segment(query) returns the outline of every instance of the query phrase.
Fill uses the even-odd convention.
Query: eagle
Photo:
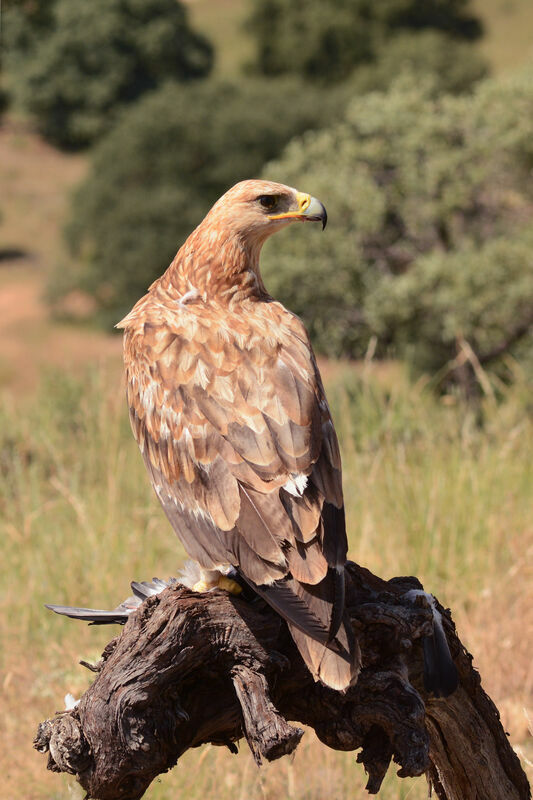
[[[355,682],[360,668],[360,650],[344,606],[347,547],[339,446],[318,367],[303,321],[270,296],[262,280],[259,263],[262,246],[269,237],[294,222],[327,223],[326,209],[318,199],[285,185],[265,180],[244,180],[223,194],[181,247],[169,267],[117,326],[124,330],[124,354],[130,422],[157,497],[189,557],[198,564],[197,592],[220,586],[237,593],[243,584],[250,587],[286,621],[296,646],[314,679],[340,692]]]

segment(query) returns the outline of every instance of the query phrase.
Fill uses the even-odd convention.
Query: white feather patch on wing
[[[161,502],[168,501],[173,503],[179,510],[181,512],[185,511],[197,519],[207,520],[212,522],[212,518],[207,510],[203,508],[198,504],[193,507],[188,504],[186,508],[185,504],[174,494],[170,494],[167,488],[163,487],[159,484],[154,482],[153,486],[156,493]]]
[[[160,438],[165,439],[169,437],[171,432],[164,418],[162,418],[160,423],[159,432]]]
[[[155,400],[159,386],[159,383],[152,379],[150,379],[145,386],[139,386],[139,394],[140,400],[147,414],[151,415],[155,406]]]
[[[293,496],[297,497],[301,497],[307,485],[308,480],[308,476],[302,473],[294,475],[284,484],[283,489]]]
[[[210,373],[208,365],[199,358],[197,361],[196,368],[192,379],[195,384],[199,385],[202,389],[206,389],[209,383],[210,379]]]

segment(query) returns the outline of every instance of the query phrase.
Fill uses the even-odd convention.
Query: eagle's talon
[[[208,578],[207,571],[204,571],[203,577],[191,586],[192,591],[201,593],[210,591],[214,589],[219,588],[224,590],[235,596],[241,594],[243,590],[241,585],[236,581],[219,572],[215,577],[211,571]]]
[[[237,596],[242,593],[243,590],[241,585],[236,581],[224,575],[221,575],[218,580],[217,587],[227,591],[231,594]]]

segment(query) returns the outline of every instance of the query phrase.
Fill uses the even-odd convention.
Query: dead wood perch
[[[48,769],[74,774],[90,797],[100,800],[140,799],[154,778],[172,767],[187,749],[209,742],[236,750],[235,742],[245,736],[256,761],[275,759],[296,749],[303,731],[286,720],[296,721],[312,727],[325,745],[338,750],[361,750],[357,757],[369,775],[367,790],[376,795],[391,760],[400,765],[400,777],[428,774],[439,800],[528,800],[531,796],[527,779],[500,723],[498,711],[481,686],[479,674],[472,668],[472,659],[459,640],[449,614],[444,616],[447,639],[460,676],[460,688],[446,700],[432,697],[424,690],[422,672],[422,639],[432,631],[432,614],[427,604],[410,602],[404,595],[409,590],[422,588],[415,577],[384,581],[354,563],[348,563],[346,605],[361,643],[364,667],[356,685],[343,695],[313,682],[300,657],[284,622],[261,601],[250,603],[219,590],[199,595],[177,584],[146,600],[128,621],[122,633],[105,647],[96,679],[76,707],[40,724],[34,747],[49,754]]]

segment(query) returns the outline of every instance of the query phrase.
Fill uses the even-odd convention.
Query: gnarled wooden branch
[[[188,748],[209,742],[235,749],[235,742],[245,737],[258,764],[294,751],[303,733],[288,720],[310,725],[324,744],[337,750],[361,750],[357,758],[369,775],[367,790],[376,795],[392,759],[398,764],[400,777],[429,774],[439,800],[530,800],[528,782],[502,728],[496,708],[486,694],[448,614],[444,613],[446,633],[460,677],[460,688],[447,699],[430,698],[423,688],[422,639],[432,632],[432,611],[422,602],[414,603],[404,596],[409,590],[422,588],[414,577],[384,581],[351,562],[347,568],[348,580],[346,605],[361,644],[364,667],[355,686],[343,695],[313,682],[295,647],[284,622],[261,601],[249,602],[219,590],[199,595],[177,584],[150,598],[130,617],[122,633],[105,649],[95,681],[74,708],[40,724],[34,747],[49,754],[48,769],[75,774],[90,797],[106,800],[141,798],[154,777],[172,767]]]

